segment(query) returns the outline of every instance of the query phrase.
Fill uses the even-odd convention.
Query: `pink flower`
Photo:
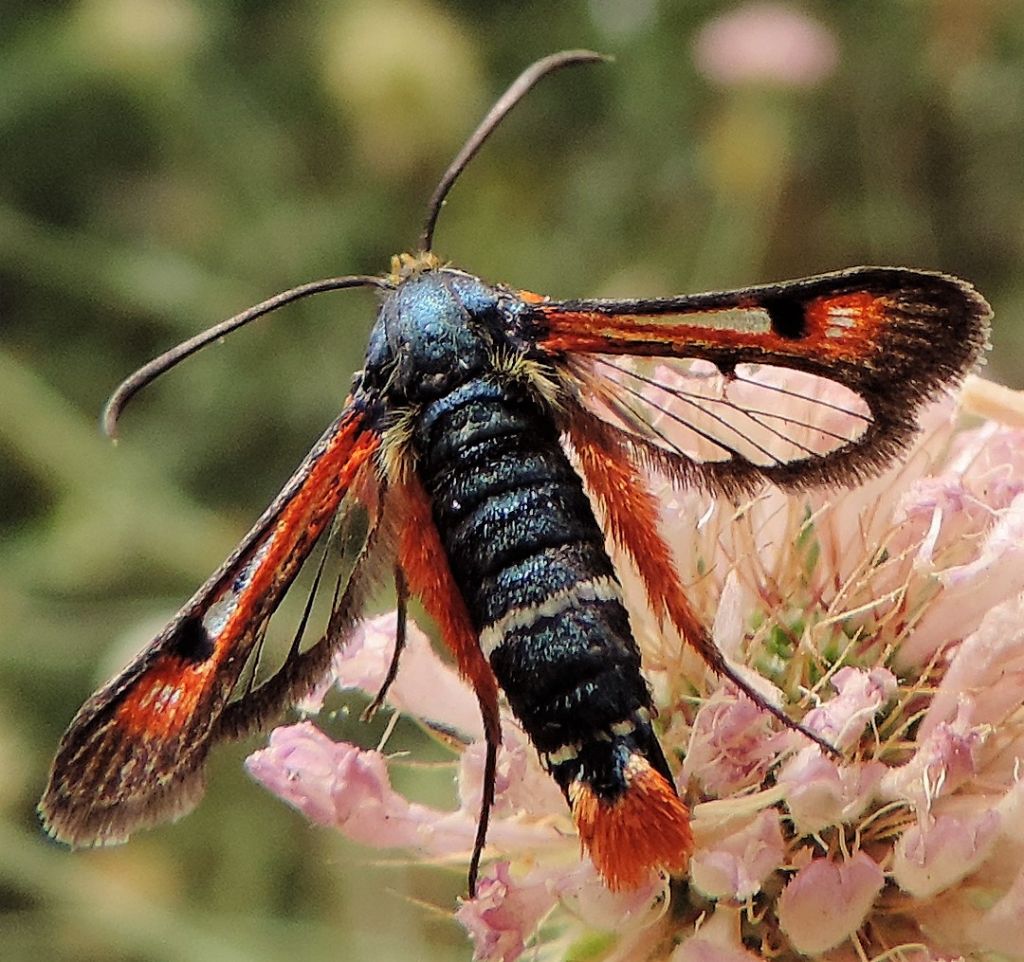
[[[698,839],[699,847],[691,861],[690,874],[692,884],[706,897],[714,899],[733,899],[743,902],[761,890],[762,883],[784,864],[785,848],[778,811],[772,807],[763,810],[745,826],[730,825],[721,832],[717,840],[711,832]]]
[[[877,863],[864,852],[859,852],[850,859],[836,862],[825,858],[815,858],[797,872],[778,900],[778,921],[794,949],[803,955],[818,954],[848,940],[863,924],[884,884],[884,873]]]
[[[707,797],[724,797],[760,783],[777,762],[781,754],[791,743],[791,733],[774,731],[770,719],[751,702],[728,689],[718,689],[698,710],[691,729],[682,778],[684,782],[696,781]]]
[[[388,693],[388,704],[395,709],[473,737],[482,736],[483,729],[478,705],[456,673],[437,657],[424,633],[412,625],[401,660],[401,669]],[[391,662],[394,648],[396,627],[394,614],[364,622],[346,643],[343,653],[335,660],[333,677],[338,688],[360,690],[375,696]]]
[[[901,889],[918,898],[930,897],[958,883],[978,869],[988,858],[999,835],[1001,820],[998,811],[991,810],[968,814],[965,819],[949,815],[927,820],[927,824],[912,827],[901,836],[895,850],[893,877]]]
[[[920,962],[990,955],[1024,960],[1019,921],[1024,901],[1024,630],[1024,431],[992,421],[959,433],[951,399],[924,412],[923,433],[903,464],[853,490],[787,495],[771,488],[738,505],[652,479],[682,582],[727,659],[760,690],[843,750],[838,760],[761,714],[648,612],[643,588],[625,556],[615,558],[659,713],[659,733],[669,759],[684,758],[677,782],[692,810],[695,846],[687,885],[657,877],[633,892],[610,893],[580,851],[564,801],[514,721],[504,722],[493,815],[477,897],[461,904],[455,916],[471,935],[478,960],[566,956],[590,938],[608,960],[663,959],[673,962],[749,962],[757,958],[847,960],[897,957]],[[472,847],[482,782],[480,727],[474,695],[411,624],[408,648],[388,703],[466,741],[458,757],[459,806],[448,812],[409,802],[390,786],[387,756],[333,743],[308,722],[278,730],[248,764],[255,777],[320,824],[333,826],[361,844],[464,863]],[[389,615],[363,624],[335,661],[336,684],[375,693],[390,660],[395,624]],[[757,374],[779,386],[779,413],[801,423],[805,395],[830,400],[830,387],[798,375]],[[713,389],[707,373],[695,366],[686,389],[696,393]]]
[[[830,683],[837,693],[824,705],[809,712],[805,719],[807,726],[822,735],[838,748],[851,747],[859,742],[865,730],[887,701],[895,695],[897,688],[897,679],[888,669],[879,667],[869,671],[848,666],[835,672]]]
[[[374,751],[364,751],[345,743],[334,743],[308,721],[274,730],[267,748],[256,752],[247,761],[247,769],[257,780],[319,824],[334,826],[353,840],[378,847],[407,847],[431,855],[458,853],[470,848],[475,831],[475,818],[472,813],[460,811],[445,813],[408,801],[392,789],[384,756]]]
[[[663,916],[668,901],[662,883],[658,881],[629,892],[612,892],[607,889],[591,865],[585,861],[568,870],[535,869],[515,880],[508,862],[498,862],[481,880],[476,898],[462,902],[455,915],[467,930],[474,944],[475,958],[507,962],[518,959],[543,918],[559,906],[597,932],[618,933],[645,932]]]
[[[756,2],[743,5],[715,17],[702,28],[694,42],[697,68],[710,79],[720,84],[763,83],[794,87],[813,86],[832,73],[838,61],[838,46],[834,36],[824,25],[787,4],[772,2]]]
[[[546,914],[553,908],[554,900],[545,873],[537,873],[538,877],[515,882],[511,879],[509,864],[505,862],[496,865],[490,874],[481,879],[476,898],[463,903],[455,914],[473,940],[476,958],[513,962],[521,956],[527,943]]]

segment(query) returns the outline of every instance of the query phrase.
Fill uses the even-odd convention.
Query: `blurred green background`
[[[578,68],[547,80],[510,118],[456,186],[435,235],[438,252],[482,277],[560,296],[661,294],[742,285],[862,263],[907,264],[967,276],[994,302],[997,319],[989,374],[1015,387],[1024,383],[1024,4],[997,0],[809,3],[752,12],[747,4],[645,0],[541,2],[85,0],[73,3],[3,0],[0,10],[0,895],[0,958],[63,960],[468,959],[468,944],[443,911],[464,888],[463,871],[390,864],[306,823],[242,774],[243,747],[216,752],[207,799],[186,821],[141,835],[121,849],[72,855],[40,836],[33,812],[58,735],[88,693],[157,630],[233,546],[337,410],[360,358],[374,309],[373,294],[351,291],[298,305],[207,351],[146,392],[125,416],[117,449],[98,435],[97,413],[116,383],[155,352],[277,290],[323,275],[386,270],[389,255],[415,243],[427,198],[440,172],[492,100],[528,61],[563,47],[587,46],[615,55],[616,64]],[[372,745],[381,730],[338,716],[325,722],[334,733]],[[449,769],[425,785],[411,788],[438,804],[450,790]],[[399,744],[418,746],[410,725]]]

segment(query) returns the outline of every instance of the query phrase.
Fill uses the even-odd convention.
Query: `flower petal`
[[[840,748],[850,747],[857,743],[874,716],[885,703],[895,695],[897,688],[897,679],[888,669],[877,667],[867,671],[851,667],[845,667],[836,672],[831,681],[838,694],[823,705],[809,712],[805,720],[806,725]]]
[[[884,875],[881,868],[864,852],[858,852],[846,863],[836,863],[824,858],[815,858],[795,875],[779,898],[778,907],[779,923],[797,951],[806,954],[826,951],[847,939],[860,928],[884,884]]]
[[[786,789],[784,800],[799,835],[809,835],[821,831],[828,826],[848,823],[859,817],[872,799],[887,769],[882,762],[853,762],[839,765],[831,759],[825,758],[816,747],[810,747],[800,752],[783,766],[778,778],[778,784]]]
[[[973,699],[972,719],[979,724],[999,725],[1009,713],[1019,708],[1024,690],[1024,592],[999,604],[986,614],[980,626],[958,648],[922,722],[919,738],[929,736],[941,722],[953,719],[964,696],[984,695]]]
[[[564,873],[552,883],[561,903],[572,915],[594,930],[628,934],[651,926],[663,916],[669,904],[669,879],[651,872],[651,880],[635,889],[613,892],[607,887],[591,861],[587,859],[582,861],[570,871]]]
[[[1021,936],[1021,921],[1024,917],[1024,871],[1021,870],[1005,895],[968,927],[967,933],[972,943],[987,953],[996,953],[1008,960],[1024,960],[1024,948]]]
[[[777,809],[770,808],[761,811],[756,818],[745,825],[714,841],[699,839],[700,844],[690,863],[690,882],[708,898],[745,900],[758,892],[765,879],[783,864],[785,849]]]
[[[710,797],[722,797],[759,782],[775,763],[778,757],[798,736],[789,731],[773,732],[771,718],[748,699],[727,688],[721,688],[701,705],[694,720],[681,778],[683,784],[694,778]]]
[[[746,950],[742,944],[740,912],[735,908],[719,905],[694,934],[677,947],[670,957],[670,962],[762,962],[762,957]]]
[[[920,740],[914,755],[905,764],[886,773],[879,786],[879,793],[882,798],[911,801],[920,811],[927,811],[935,798],[949,795],[978,771],[981,749],[990,733],[988,727],[974,725],[971,715],[974,701],[965,698],[961,700],[957,717],[950,723],[943,722],[935,727],[926,738]]]
[[[902,834],[896,845],[892,870],[893,878],[903,890],[918,898],[928,898],[954,885],[974,871],[986,860],[999,836],[1001,819],[997,811],[990,810],[960,818],[944,814],[925,825],[915,825]]]
[[[246,760],[246,769],[255,780],[300,811],[310,820],[318,824],[331,824],[336,817],[332,789],[337,763],[337,745],[310,722],[304,721],[294,725],[275,728],[270,734],[268,747],[253,753]]]
[[[729,573],[722,588],[712,627],[712,638],[715,644],[727,659],[734,660],[742,656],[742,646],[745,639],[748,622],[752,608],[749,593],[744,588],[737,572],[734,568]]]
[[[515,817],[527,814],[533,819],[556,818],[569,822],[566,802],[556,783],[541,765],[536,751],[519,725],[505,721],[502,726],[502,743],[498,753],[495,777],[495,799],[491,817]],[[479,811],[482,795],[486,748],[482,740],[473,743],[462,752],[459,769],[458,786],[461,809],[473,812]]]
[[[334,742],[308,722],[274,729],[267,747],[250,755],[245,766],[256,780],[319,824],[330,824],[354,841],[379,848],[410,847],[430,856],[463,855],[471,850],[476,834],[478,812],[461,810],[448,812],[411,802],[391,788],[385,756],[375,751],[364,751],[350,744]],[[496,820],[490,828],[488,841],[507,852],[523,848],[538,851],[553,845],[565,845],[565,837],[549,824]]]
[[[1024,591],[1024,494],[1019,494],[1011,503],[981,535],[981,547],[971,561],[947,569],[937,575],[944,591],[934,603],[927,605],[913,633],[897,654],[897,665],[902,668],[923,663],[945,644],[962,638],[976,630],[987,612],[1000,603]]]
[[[475,738],[482,737],[483,730],[478,703],[470,686],[460,678],[455,670],[438,657],[425,634],[414,622],[408,621],[406,646],[401,656],[398,674],[388,692],[387,702],[396,709]],[[340,689],[361,689],[372,697],[377,694],[392,660],[396,633],[396,615],[392,612],[361,623],[335,658],[332,671]]]
[[[474,959],[480,962],[515,962],[522,954],[528,942],[544,917],[557,904],[549,873],[535,872],[520,880],[513,878],[508,862],[501,862],[494,865],[478,882],[476,898],[462,902],[454,915],[466,930],[474,944]]]

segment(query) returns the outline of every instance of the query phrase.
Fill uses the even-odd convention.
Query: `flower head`
[[[586,949],[609,959],[717,960],[901,958],[917,962],[990,953],[1023,960],[1018,921],[1024,908],[1024,795],[1018,777],[1024,734],[1024,431],[991,421],[960,431],[952,399],[927,409],[920,437],[903,464],[852,490],[792,495],[769,489],[737,505],[650,479],[663,504],[663,522],[683,583],[729,661],[774,702],[804,712],[803,723],[839,748],[842,759],[827,757],[797,731],[785,730],[713,674],[689,648],[648,613],[643,589],[625,557],[615,557],[656,704],[661,743],[678,765],[678,787],[692,808],[695,848],[685,881],[654,877],[634,891],[609,892],[579,849],[564,801],[515,722],[505,722],[486,863],[475,899],[463,902],[455,914],[474,942],[477,958],[511,962],[528,949],[547,959]],[[432,651],[424,635],[410,625],[409,652],[390,696],[391,704],[466,738],[458,767],[459,806],[448,812],[410,803],[390,787],[385,755],[334,744],[308,722],[278,730],[248,764],[255,776],[318,823],[333,825],[362,844],[410,849],[430,858],[465,859],[472,846],[482,783],[483,756],[473,694]],[[389,616],[365,623],[334,662],[336,684],[374,692],[389,662],[395,621]],[[799,422],[803,395],[829,400],[829,389],[790,375],[779,412]]]
[[[834,36],[826,26],[787,4],[775,2],[751,2],[714,17],[702,28],[695,41],[695,57],[698,69],[710,79],[722,85],[763,84],[787,87],[809,87],[815,85],[834,72],[839,56],[838,45]]]

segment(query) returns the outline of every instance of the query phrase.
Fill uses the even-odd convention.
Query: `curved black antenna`
[[[106,404],[101,420],[103,431],[109,438],[116,438],[119,417],[128,403],[137,392],[173,367],[211,342],[225,336],[252,321],[288,304],[308,296],[325,292],[363,286],[390,288],[391,284],[383,278],[359,275],[351,275],[314,281],[282,292],[186,340],[145,364],[120,384]]]
[[[562,68],[579,64],[609,61],[611,57],[587,50],[568,50],[551,55],[535,62],[522,72],[495,104],[471,135],[445,172],[430,198],[426,221],[420,237],[419,250],[423,252],[431,252],[434,232],[441,207],[455,181],[486,140],[516,104],[545,76]]]

